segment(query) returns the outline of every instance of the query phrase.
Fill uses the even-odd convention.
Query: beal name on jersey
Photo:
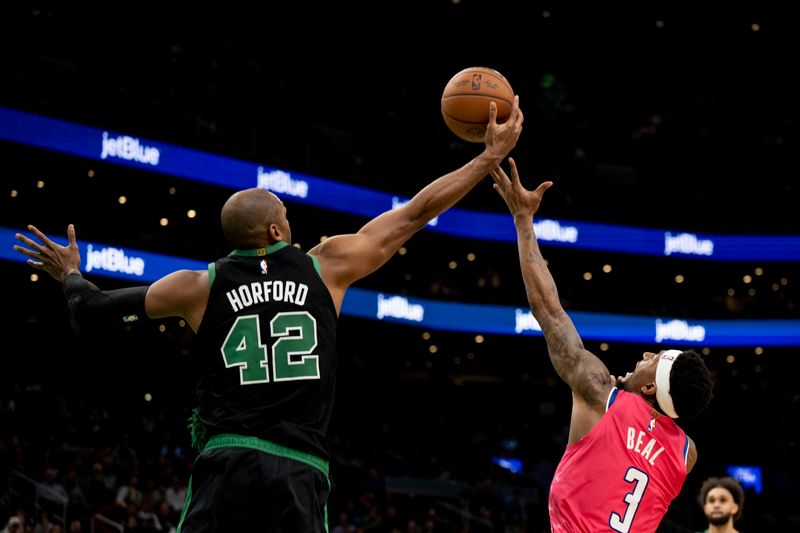
[[[658,445],[656,439],[651,437],[645,446],[644,442],[647,437],[646,431],[638,430],[632,427],[628,427],[626,443],[628,449],[640,454],[653,466],[657,458],[664,450],[663,446]],[[658,449],[653,453],[654,449],[658,446]]]

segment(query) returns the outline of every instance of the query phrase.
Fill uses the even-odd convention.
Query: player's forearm
[[[519,216],[515,218],[518,241],[519,259],[528,301],[534,316],[538,319],[562,310],[556,285],[541,253],[535,234],[531,217]]]
[[[573,388],[580,386],[580,365],[585,350],[580,337],[570,318],[562,307],[555,282],[540,251],[536,238],[531,217],[514,217],[518,235],[518,245],[522,274],[529,304],[532,312],[540,326],[547,343],[549,356],[556,371],[563,380]]]
[[[79,321],[93,320],[111,317],[126,317],[134,315],[145,318],[145,297],[148,287],[138,287],[104,291],[85,279],[76,271],[72,271],[65,277],[63,286],[70,310],[75,319]]]
[[[451,207],[462,198],[483,179],[487,176],[490,170],[498,166],[502,161],[503,157],[494,154],[488,149],[481,154],[460,168],[442,176],[429,184],[414,196],[405,207],[410,219],[420,221],[423,225]]]

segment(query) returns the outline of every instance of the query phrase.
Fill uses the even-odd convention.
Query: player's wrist
[[[476,160],[481,163],[481,165],[486,167],[487,171],[492,170],[500,166],[505,156],[505,153],[499,153],[491,147],[487,146],[482,153],[477,156]]]
[[[515,225],[519,226],[522,225],[528,225],[532,224],[533,213],[527,212],[523,212],[519,213],[514,213],[513,217]]]
[[[62,283],[66,280],[69,275],[75,274],[81,277],[82,277],[82,275],[81,271],[77,268],[73,267],[70,267],[64,274],[62,278]]]

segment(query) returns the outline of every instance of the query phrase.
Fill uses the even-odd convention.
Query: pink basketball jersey
[[[671,502],[679,493],[686,476],[686,461],[689,439],[671,418],[660,414],[641,396],[613,388],[609,395],[605,413],[595,427],[578,442],[568,445],[552,480],[549,498],[549,513],[553,533],[602,532],[636,533],[655,532]]]

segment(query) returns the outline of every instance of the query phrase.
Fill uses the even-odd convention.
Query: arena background
[[[462,142],[446,129],[439,110],[441,91],[454,72],[476,64],[502,71],[520,96],[526,124],[514,156],[528,185],[554,180],[540,211],[544,217],[703,233],[798,235],[798,93],[792,50],[798,46],[791,8],[760,2],[720,8],[659,2],[646,6],[569,6],[562,2],[437,1],[418,4],[245,6],[142,3],[96,6],[24,1],[0,8],[0,106],[313,175],[407,197],[476,154],[481,146]],[[542,337],[431,330],[343,315],[339,330],[339,385],[331,432],[333,492],[329,507],[333,531],[414,531],[411,520],[430,531],[548,531],[546,492],[566,439],[571,394],[550,366]],[[6,292],[0,363],[0,526],[20,508],[36,523],[43,508],[60,517],[35,490],[49,470],[62,485],[81,487],[86,503],[69,507],[67,519],[81,518],[86,532],[93,511],[144,531],[152,508],[166,531],[176,511],[160,507],[169,484],[185,483],[192,457],[185,420],[195,400],[190,331],[176,320],[113,324],[89,331],[73,330],[59,285],[49,278],[34,281],[24,263],[2,261]],[[72,222],[81,238],[207,262],[228,252],[219,230],[218,210],[233,190],[1,141],[0,226],[22,230],[29,222],[57,236]],[[701,482],[735,464],[763,468],[763,493],[748,489],[741,531],[799,530],[797,435],[799,404],[797,342],[790,346],[714,346],[705,354],[716,380],[715,400],[701,419],[681,423],[697,444],[700,459],[659,531],[699,531],[706,526],[695,496]],[[543,247],[567,310],[698,319],[798,319],[798,261],[716,261]],[[425,299],[526,307],[515,244],[453,237],[426,230],[411,238],[405,251],[355,287]],[[367,219],[286,200],[295,243],[308,250],[324,236],[356,231]],[[585,343],[613,372],[622,375],[647,350],[658,345],[590,340]],[[457,207],[499,213],[505,209],[486,179]],[[134,473],[146,498],[135,507],[124,509],[110,502]],[[493,456],[521,458],[522,472],[514,473],[491,462]],[[102,464],[106,493],[91,482],[94,463]],[[92,277],[103,289],[124,286],[123,281]]]

